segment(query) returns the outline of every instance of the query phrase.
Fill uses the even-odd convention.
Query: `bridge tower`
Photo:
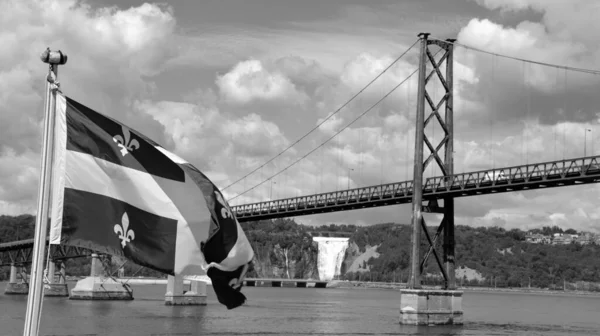
[[[415,140],[414,173],[412,201],[412,240],[411,273],[408,284],[408,289],[401,291],[400,323],[424,325],[431,324],[462,324],[462,291],[456,291],[454,249],[454,201],[451,196],[438,201],[443,201],[443,207],[440,206],[437,199],[429,200],[427,205],[423,203],[423,176],[428,165],[434,162],[441,171],[444,178],[443,183],[451,186],[453,171],[453,45],[454,39],[443,41],[429,38],[429,33],[419,33],[421,45],[420,52]],[[422,289],[421,277],[428,259],[432,253],[444,279],[444,287],[440,290]],[[433,238],[429,234],[422,212],[443,213],[443,218]],[[433,76],[437,76],[445,93],[436,103],[427,90],[427,85]],[[442,139],[437,143],[432,143],[426,132],[426,126],[431,123],[438,123],[443,131]],[[422,259],[420,255],[421,231],[425,234],[429,247]],[[443,260],[441,260],[435,246],[443,232]],[[424,159],[424,145],[431,151],[428,157]],[[434,53],[439,47],[443,56],[436,58]],[[427,64],[431,64],[431,71],[427,73]],[[441,70],[445,63],[445,74]],[[426,116],[426,103],[428,112]],[[443,159],[439,156],[443,153]]]

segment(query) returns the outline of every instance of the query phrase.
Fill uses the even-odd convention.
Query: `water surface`
[[[600,334],[600,297],[512,293],[483,293],[465,292],[463,298],[464,326],[424,327],[403,326],[398,323],[400,294],[397,290],[316,288],[275,288],[245,287],[244,291],[249,300],[245,306],[229,311],[217,302],[211,286],[207,286],[208,306],[164,306],[165,285],[133,285],[135,301],[81,301],[64,298],[45,298],[43,309],[40,335],[265,335],[469,335],[534,335],[555,336]],[[25,310],[27,301],[25,296],[9,296],[0,294],[0,335],[22,335]],[[0,283],[0,289],[4,289],[5,283]]]

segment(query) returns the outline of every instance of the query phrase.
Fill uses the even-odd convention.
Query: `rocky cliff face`
[[[269,278],[310,279],[319,279],[317,264],[318,251],[315,243],[302,241],[301,243],[276,243],[273,245],[269,244],[261,246],[253,246],[255,253],[255,257],[253,261],[253,266],[249,271],[248,277]]]
[[[367,264],[370,258],[377,258],[381,255],[377,251],[378,245],[374,246],[366,245],[365,247],[365,251],[361,253],[359,246],[351,239],[347,248],[341,270],[341,275],[344,275],[349,272],[354,272],[369,271],[371,266]]]

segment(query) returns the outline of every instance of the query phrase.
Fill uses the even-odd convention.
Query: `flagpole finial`
[[[40,57],[42,61],[42,62],[47,63],[53,65],[63,65],[67,63],[67,55],[63,53],[60,50],[56,51],[51,51],[48,47],[41,55]]]

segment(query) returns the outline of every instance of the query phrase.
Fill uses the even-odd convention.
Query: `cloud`
[[[456,58],[465,61],[465,65],[473,70],[479,81],[474,85],[468,85],[464,88],[471,93],[470,100],[477,99],[486,102],[486,108],[479,123],[492,112],[498,121],[518,123],[525,119],[536,119],[545,124],[553,124],[559,121],[566,121],[588,122],[595,119],[598,112],[597,106],[600,100],[594,89],[600,82],[600,77],[546,66],[525,63],[484,54],[458,47]],[[523,21],[512,27],[493,22],[487,19],[474,18],[459,32],[458,41],[462,44],[500,54],[537,61],[580,68],[593,69],[600,69],[600,48],[595,41],[600,35],[592,28],[600,26],[587,14],[600,10],[598,3],[587,1],[562,2],[554,1],[522,0],[509,1],[477,0],[477,2],[491,9],[501,9],[507,11],[521,11],[529,8],[543,14],[540,22]],[[586,34],[580,33],[584,23]],[[578,8],[577,12],[571,9]]]
[[[243,104],[248,103],[254,100],[264,100],[266,101],[287,99],[285,100],[301,103],[308,98],[304,93],[297,91],[295,86],[286,76],[279,72],[275,71],[271,72],[264,68],[260,60],[247,60],[239,63],[228,73],[217,78],[216,83],[220,91],[224,98],[234,103]]]
[[[147,4],[123,10],[112,7],[94,9],[88,4],[77,1],[46,0],[42,1],[0,1],[0,42],[6,49],[0,56],[0,167],[1,212],[16,213],[34,211],[35,195],[38,180],[43,112],[44,80],[47,67],[38,57],[46,47],[65,52],[69,57],[67,64],[59,68],[58,76],[65,94],[99,111],[131,125],[159,142],[165,142],[164,131],[159,123],[143,115],[133,113],[130,107],[133,98],[139,98],[152,92],[154,84],[146,78],[160,72],[161,64],[173,54],[168,45],[169,36],[174,33],[175,19],[169,7]]]
[[[150,116],[164,126],[166,133],[171,139],[175,153],[193,164],[203,171],[218,185],[222,187],[230,182],[243,171],[253,168],[278,153],[288,146],[289,142],[275,123],[263,120],[259,115],[251,114],[241,117],[222,113],[216,105],[209,104],[205,105],[179,102],[146,100],[135,102],[134,106],[137,111]],[[288,152],[293,155],[295,151]]]

